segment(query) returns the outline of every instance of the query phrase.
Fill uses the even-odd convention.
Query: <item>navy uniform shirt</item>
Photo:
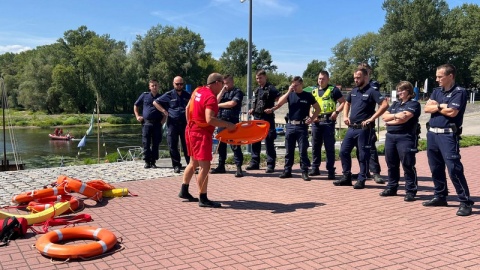
[[[175,89],[173,89],[163,94],[163,95],[155,100],[160,104],[168,113],[168,121],[174,121],[178,123],[186,123],[185,109],[191,97],[191,95],[187,92],[182,90],[180,95],[178,95]]]
[[[298,121],[302,121],[306,119],[309,115],[310,109],[311,106],[316,103],[314,96],[310,93],[304,91],[300,93],[291,92],[288,96],[288,106],[289,110],[288,115],[290,121],[294,120]]]
[[[351,104],[350,113],[350,120],[351,124],[359,124],[364,121],[371,117],[375,112],[375,105],[378,104],[380,105],[384,100],[384,96],[378,91],[373,88],[368,83],[364,88],[360,89],[361,88],[355,87],[347,96],[346,101]]]
[[[450,128],[449,123],[454,123],[457,128],[461,127],[463,123],[463,118],[466,107],[467,101],[467,93],[465,89],[455,84],[452,88],[447,91],[440,87],[435,89],[430,97],[431,100],[435,100],[440,104],[446,103],[448,108],[453,108],[459,111],[455,117],[448,117],[438,112],[432,113],[429,121],[430,127],[443,128]]]
[[[370,80],[369,82],[370,86],[376,90],[376,91],[380,91],[380,84],[379,82],[374,80]]]
[[[266,95],[266,101],[264,109],[268,109],[273,107],[275,105],[275,101],[282,95],[280,93],[271,83],[267,82],[264,87],[262,87],[258,86],[255,90],[255,94],[254,98],[257,99],[262,99],[263,96]],[[261,116],[259,117],[262,119],[266,119],[274,120],[274,113],[270,114],[267,114],[263,112]],[[254,116],[258,116],[254,113]]]
[[[230,108],[219,108],[219,114],[218,114],[220,118],[231,121],[237,120],[238,121],[239,119],[242,106],[242,103],[244,95],[242,91],[238,88],[234,86],[231,90],[224,92],[219,103],[222,103],[234,100],[237,104],[234,107]]]
[[[398,125],[386,125],[387,132],[404,133],[416,132],[416,125],[420,116],[421,112],[421,107],[419,102],[411,99],[403,103],[399,101],[394,102],[388,109],[391,114],[395,114],[401,112],[407,111],[413,114],[413,117],[406,122],[402,124]]]
[[[138,107],[142,107],[142,115],[145,120],[154,121],[161,121],[163,117],[163,114],[159,111],[157,109],[153,104],[153,101],[159,97],[160,97],[160,94],[156,93],[158,94],[154,96],[149,92],[145,92],[143,93],[142,93],[134,104],[134,105]]]

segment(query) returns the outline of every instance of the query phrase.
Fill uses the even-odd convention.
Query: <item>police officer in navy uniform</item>
[[[153,105],[153,101],[161,95],[158,92],[158,81],[154,79],[149,81],[149,86],[150,92],[146,92],[142,93],[134,104],[134,113],[137,120],[142,123],[142,140],[145,164],[143,168],[157,168],[156,161],[159,157],[159,148],[162,138],[162,125],[165,120],[164,114],[161,112]],[[142,107],[142,116],[139,115],[139,107]]]
[[[312,157],[313,159],[311,172],[309,172],[309,176],[313,176],[320,175],[319,167],[321,163],[321,152],[322,144],[325,144],[326,158],[326,168],[328,172],[328,179],[335,180],[335,130],[336,120],[344,106],[345,100],[340,90],[329,83],[329,73],[326,71],[321,71],[318,76],[318,85],[320,86],[311,92],[316,99],[320,106],[320,114],[316,120],[312,124]],[[337,109],[336,107],[336,103],[340,103]],[[323,103],[321,106],[319,102]]]
[[[190,159],[187,150],[185,136],[185,131],[187,123],[185,109],[190,99],[191,95],[184,90],[184,82],[182,77],[176,76],[173,81],[173,89],[165,93],[154,102],[154,106],[158,108],[162,112],[166,111],[167,119],[167,140],[173,168],[175,173],[180,173],[182,166],[181,161],[181,157],[178,144],[180,139],[180,141],[183,153],[187,164],[189,163]]]
[[[355,189],[361,189],[365,188],[366,177],[368,170],[368,161],[370,157],[371,133],[374,132],[374,121],[386,111],[388,107],[388,103],[380,93],[371,87],[368,80],[368,74],[367,70],[363,68],[359,68],[354,73],[354,79],[356,86],[347,96],[344,108],[344,123],[349,127],[344,138],[340,151],[341,162],[342,162],[343,175],[341,179],[332,183],[337,186],[352,186],[351,163],[352,161],[351,152],[355,146],[359,149],[358,161],[360,166],[360,171],[357,178],[357,181],[354,186]],[[377,103],[379,106],[377,111],[374,110]]]
[[[293,177],[291,173],[294,160],[295,146],[298,141],[298,145],[300,154],[300,164],[302,172],[302,178],[306,181],[310,180],[308,173],[310,162],[307,151],[309,145],[308,138],[308,125],[315,119],[317,118],[321,108],[311,93],[305,92],[303,90],[303,79],[299,76],[295,76],[292,81],[289,91],[282,96],[274,107],[268,110],[272,113],[277,109],[287,102],[289,110],[288,115],[288,121],[286,127],[285,141],[286,145],[285,165],[283,173],[280,176],[280,178],[288,178]],[[313,115],[309,118],[310,109],[312,105],[315,110]]]
[[[234,123],[239,123],[242,104],[244,94],[239,88],[235,87],[233,77],[232,75],[226,74],[223,80],[224,86],[217,96],[218,104],[219,108],[218,117],[223,120]],[[218,165],[216,168],[212,169],[210,173],[215,174],[226,173],[225,164],[227,153],[227,144],[219,141],[218,152]],[[234,154],[234,161],[237,167],[235,177],[243,177],[242,167],[243,161],[243,154],[240,146],[231,145],[231,148]],[[224,128],[218,128],[218,132],[221,132]]]
[[[381,168],[379,163],[378,152],[375,144],[378,140],[376,131],[372,133],[371,141],[370,145],[371,145],[370,151],[371,153],[369,161],[369,171],[373,174],[373,178],[376,183],[380,184],[384,184],[385,182],[380,174]],[[377,91],[380,91],[380,84],[378,81],[371,79],[372,74],[372,70],[371,66],[367,63],[361,63],[357,68],[364,68],[367,70],[369,78],[369,83],[371,87]],[[371,178],[370,173],[368,173],[366,178]],[[358,148],[357,150],[357,157],[358,155]]]
[[[413,85],[407,81],[401,81],[396,87],[399,100],[392,104],[382,117],[386,125],[385,157],[388,169],[388,183],[385,189],[378,195],[383,196],[396,196],[399,185],[400,173],[400,162],[404,171],[405,185],[405,193],[404,201],[410,202],[415,200],[418,184],[416,169],[415,167],[419,132],[420,128],[418,121],[421,111],[420,103],[414,100],[415,95]]]
[[[266,173],[273,173],[274,171],[276,160],[276,152],[274,142],[277,136],[275,128],[275,116],[272,110],[267,110],[273,107],[280,96],[280,92],[271,84],[267,82],[267,78],[265,70],[259,70],[256,74],[256,80],[259,85],[257,89],[254,91],[255,95],[255,99],[252,108],[249,112],[253,116],[255,120],[264,120],[269,122],[270,128],[267,136],[265,140],[267,160],[267,166]],[[256,143],[252,144],[252,151],[250,164],[246,168],[246,170],[258,170],[260,167],[261,141]]]
[[[427,207],[436,206],[448,206],[447,202],[448,188],[446,180],[445,167],[446,166],[449,176],[455,188],[458,198],[460,202],[460,206],[456,214],[459,216],[467,216],[471,215],[473,202],[471,198],[467,182],[464,173],[464,169],[460,159],[459,143],[463,121],[464,114],[467,102],[467,93],[465,89],[458,86],[455,82],[456,68],[450,64],[445,64],[438,67],[436,71],[436,79],[440,87],[435,89],[424,107],[424,112],[432,114],[427,126],[427,155],[434,185],[434,198],[422,204]]]

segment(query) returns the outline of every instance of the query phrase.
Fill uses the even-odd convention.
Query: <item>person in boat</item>
[[[225,128],[230,131],[235,131],[236,124],[219,119],[217,116],[219,110],[217,96],[223,87],[223,76],[218,73],[213,73],[208,76],[206,86],[197,89],[192,95],[192,97],[186,108],[187,128],[185,132],[188,152],[190,156],[190,161],[184,171],[182,187],[178,196],[191,202],[199,202],[199,207],[209,207],[216,208],[221,207],[220,203],[209,200],[207,194],[208,176],[211,164],[212,157],[213,135],[216,126]],[[192,196],[188,190],[191,179],[197,167],[200,167],[197,179],[197,184],[199,192],[199,199]]]
[[[149,81],[149,87],[150,91],[142,93],[134,104],[134,111],[136,119],[142,124],[142,140],[145,164],[143,168],[157,168],[156,161],[159,157],[159,148],[162,138],[162,126],[164,118],[164,114],[158,110],[153,104],[154,100],[160,97],[158,90],[158,81],[154,79]],[[138,109],[142,108],[142,114],[141,116]]]
[[[188,92],[184,90],[184,81],[182,77],[176,76],[173,81],[173,85],[174,89],[165,93],[154,101],[153,105],[161,112],[166,112],[167,118],[167,141],[173,168],[175,173],[180,173],[182,167],[180,154],[178,145],[180,140],[181,147],[187,164],[189,163],[190,159],[187,150],[185,136],[186,123],[185,110],[186,106],[191,96]]]
[[[54,133],[55,136],[59,136],[60,135],[59,130],[58,128],[55,128]]]
[[[281,95],[280,93],[271,83],[267,82],[267,78],[266,71],[262,69],[256,72],[256,80],[259,86],[255,89],[254,93],[255,97],[252,108],[249,110],[249,114],[254,116],[254,120],[263,120],[268,121],[270,125],[270,129],[266,138],[265,141],[267,160],[267,166],[266,173],[273,173],[276,162],[276,152],[274,142],[277,137],[275,126],[275,116],[271,108],[275,105],[275,101],[277,101]],[[260,155],[262,146],[260,141],[256,143],[252,144],[252,150],[250,164],[244,169],[249,170],[260,170]]]
[[[59,132],[59,136],[62,136],[63,134],[63,129],[60,129]]]
[[[217,100],[219,103],[219,111],[218,116],[220,119],[234,123],[239,123],[242,103],[243,99],[243,92],[238,88],[234,84],[233,76],[228,74],[224,76],[224,86],[221,91],[217,96]],[[218,152],[218,166],[210,171],[213,174],[217,174],[226,173],[225,165],[227,154],[227,144],[219,141]],[[235,177],[243,177],[242,167],[243,161],[243,154],[240,146],[230,145],[234,154],[234,160],[237,168],[236,170]],[[218,132],[220,132],[225,128],[218,128]]]
[[[300,154],[300,164],[302,172],[302,179],[306,181],[310,181],[308,171],[311,164],[307,152],[309,144],[308,139],[308,125],[314,121],[318,116],[321,108],[311,93],[303,91],[303,79],[299,76],[295,76],[292,81],[288,91],[281,97],[278,102],[273,108],[267,109],[268,113],[274,114],[272,113],[284,104],[288,102],[288,114],[289,118],[286,127],[285,144],[286,150],[284,171],[280,176],[280,178],[292,178],[292,168],[294,160],[295,147],[298,141],[298,146]],[[315,109],[313,115],[309,116],[309,115],[312,106]]]
[[[312,168],[308,176],[315,176],[320,175],[321,154],[322,144],[325,146],[326,158],[326,168],[328,172],[328,180],[335,180],[335,127],[337,118],[344,107],[345,99],[339,88],[329,84],[329,73],[323,69],[318,75],[318,86],[311,92],[320,106],[320,113],[317,119],[313,122],[311,127],[312,131]],[[340,104],[337,109],[337,103]]]

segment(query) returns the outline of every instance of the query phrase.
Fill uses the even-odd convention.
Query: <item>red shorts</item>
[[[189,131],[187,127],[186,136],[186,142],[188,151],[188,155],[192,157],[198,161],[212,161],[212,149],[213,143],[212,134],[209,132],[205,132]]]

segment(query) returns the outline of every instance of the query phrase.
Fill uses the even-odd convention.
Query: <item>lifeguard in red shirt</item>
[[[217,96],[223,87],[223,76],[218,73],[211,73],[207,79],[207,85],[196,89],[191,98],[186,108],[187,126],[185,135],[190,162],[185,169],[183,177],[183,182],[179,197],[187,200],[193,202],[199,201],[199,207],[212,207],[214,208],[221,207],[220,203],[208,200],[207,196],[208,174],[210,170],[212,157],[213,135],[216,126],[220,127],[224,127],[228,130],[233,131],[237,128],[234,123],[221,120],[216,117],[219,109],[218,106]],[[188,190],[190,181],[197,167],[199,167],[199,171],[197,179],[197,183],[200,195],[198,199],[192,196]]]

